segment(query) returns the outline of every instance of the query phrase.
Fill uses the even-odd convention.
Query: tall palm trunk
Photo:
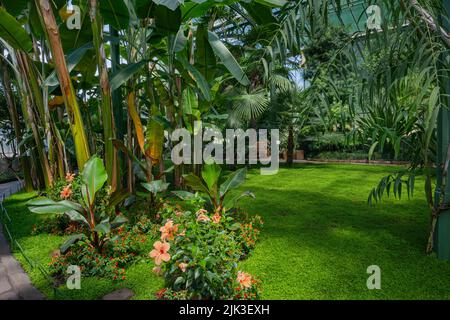
[[[0,59],[0,67],[3,71],[2,78],[2,85],[4,89],[7,106],[11,119],[17,142],[19,146],[19,157],[21,166],[23,173],[25,184],[25,189],[28,193],[33,190],[33,181],[31,175],[31,167],[29,162],[27,159],[26,149],[24,145],[20,144],[22,140],[22,131],[20,126],[19,119],[16,107],[13,96],[11,85],[10,78],[8,70],[7,65],[4,65],[2,59]]]
[[[49,0],[35,0],[35,1],[48,42],[52,55],[53,60],[63,95],[64,102],[69,119],[74,142],[78,166],[81,171],[85,163],[89,158],[90,154],[88,142],[83,124],[83,121],[73,85],[71,81],[64,54],[62,47],[61,40],[55,18]]]
[[[97,0],[90,0],[89,2],[91,23],[93,35],[93,40],[96,51],[99,76],[100,76],[100,83],[102,99],[102,116],[104,133],[105,155],[105,165],[108,176],[108,183],[114,192],[117,188],[117,179],[118,173],[117,152],[113,145],[113,139],[115,138],[111,90],[109,82],[106,61],[106,55],[104,47],[103,34],[103,22],[98,10],[98,5]]]

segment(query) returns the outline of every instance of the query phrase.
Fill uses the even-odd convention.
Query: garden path
[[[3,233],[3,227],[0,223],[0,300],[16,300],[20,299],[27,300],[41,300],[45,298],[43,294],[36,289],[32,284],[29,278],[17,260],[12,256],[8,242]],[[6,197],[19,190],[20,186],[19,181],[0,184],[0,202]]]

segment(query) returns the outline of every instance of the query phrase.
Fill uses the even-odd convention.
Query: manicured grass
[[[248,260],[241,262],[241,269],[254,274],[262,280],[263,299],[450,299],[450,263],[437,260],[435,256],[424,253],[429,224],[429,213],[423,197],[423,181],[418,178],[414,198],[398,200],[385,198],[382,204],[367,206],[368,191],[386,174],[396,170],[392,167],[358,165],[301,165],[291,169],[283,169],[275,176],[260,176],[258,170],[252,170],[248,180],[243,189],[251,189],[257,197],[253,200],[245,200],[240,204],[251,214],[260,214],[265,221],[260,242]],[[61,237],[45,235],[30,236],[29,231],[38,218],[28,213],[23,203],[31,194],[19,194],[7,201],[7,207],[14,221],[14,231],[18,236],[21,244],[32,258],[39,259],[44,265],[50,261],[50,253],[64,241]],[[146,260],[135,264],[127,270],[127,278],[122,285],[136,291],[136,299],[150,299],[162,285],[162,281],[151,272],[152,264]],[[98,298],[117,287],[107,280],[90,279],[82,281],[82,291],[64,291],[72,297],[87,299]],[[368,290],[366,286],[367,277],[366,268],[371,265],[378,265],[381,269],[381,290]],[[31,271],[30,275],[34,283],[47,294],[51,293],[42,276],[36,271]],[[26,269],[30,269],[21,255],[16,254]]]
[[[434,255],[426,255],[424,251],[429,229],[429,214],[423,195],[423,181],[417,180],[415,195],[412,200],[403,199],[399,201],[385,198],[383,202],[374,206],[367,206],[368,191],[387,173],[396,170],[391,167],[356,165],[307,165],[289,169],[281,169],[276,176],[260,176],[258,171],[254,171],[244,188],[253,190],[257,199],[245,202],[244,206],[249,212],[261,214],[265,221],[262,239],[249,259],[242,263],[242,269],[258,276],[263,281],[263,299],[450,299],[450,262],[438,261]],[[381,269],[381,290],[368,290],[366,286],[367,275],[366,270],[369,265],[378,265]]]

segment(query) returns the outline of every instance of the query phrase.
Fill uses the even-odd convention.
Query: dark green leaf
[[[123,68],[119,70],[115,73],[111,75],[110,82],[110,86],[112,91],[116,90],[134,75],[141,70],[141,68],[148,62],[145,60],[138,61],[140,62],[130,64]]]
[[[249,84],[250,82],[238,63],[234,57],[231,53],[216,34],[212,31],[208,31],[208,40],[211,47],[215,53],[219,58],[224,65],[237,81],[238,81],[245,86]]]
[[[5,10],[5,8],[0,7],[0,37],[12,47],[15,49],[21,50],[25,52],[29,52],[33,49],[33,45],[30,37],[28,34],[19,22]]]
[[[72,235],[61,245],[60,250],[61,254],[65,254],[70,247],[77,242],[86,238],[87,237],[83,234],[74,234],[76,235]]]
[[[82,190],[83,196],[87,205],[92,205],[94,202],[96,193],[99,191],[107,180],[107,173],[103,164],[103,161],[97,156],[93,156],[86,163],[83,169],[82,176],[83,183]]]

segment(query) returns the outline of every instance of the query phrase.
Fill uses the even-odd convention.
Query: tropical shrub
[[[332,160],[368,160],[369,158],[368,152],[360,151],[348,152],[329,151],[325,152],[322,152],[318,154],[318,155],[314,157],[315,159]],[[378,153],[374,153],[372,156],[371,160],[378,160],[382,159],[381,155]]]
[[[114,240],[107,243],[102,253],[97,251],[90,241],[83,240],[79,241],[71,246],[64,255],[57,254],[53,256],[50,266],[50,273],[57,278],[62,278],[66,273],[68,265],[76,265],[80,267],[83,276],[90,277],[105,277],[114,280],[125,280],[125,267],[131,263],[143,253],[146,246],[146,238],[145,233],[141,231],[141,225],[137,224],[135,226],[126,228],[122,226],[113,231]]]
[[[163,198],[158,196],[162,193],[166,191],[169,185],[169,183],[165,183],[164,181],[160,180],[154,180],[148,183],[141,183],[141,184],[149,193],[143,196],[148,200],[146,201],[148,210],[151,213],[157,213],[161,207],[163,203]]]
[[[60,179],[56,180],[51,188],[47,188],[44,192],[43,195],[55,201],[64,200],[70,200],[76,202],[82,201],[82,196],[81,187],[83,183],[81,176],[74,173],[67,172],[65,179]]]
[[[146,234],[156,230],[155,228],[157,225],[148,217],[143,215],[138,218],[135,222],[133,226],[133,230],[138,233],[142,234]]]
[[[79,266],[83,277],[105,277],[114,280],[125,280],[125,269],[118,264],[120,260],[116,258],[110,257],[106,254],[100,254],[92,244],[89,241],[83,240],[72,245],[64,255],[54,255],[50,264],[49,265],[49,271],[52,276],[59,280],[63,280],[67,273],[67,268],[71,265]]]
[[[261,229],[263,225],[262,217],[256,215],[251,218],[251,220],[247,222],[241,223],[239,229],[236,231],[238,235],[237,238],[239,243],[241,247],[242,254],[242,258],[246,257],[255,247],[260,235]]]
[[[163,288],[155,294],[156,298],[159,300],[185,300],[186,298],[186,290],[176,291],[173,290],[169,288]]]
[[[77,222],[71,221],[70,218],[63,214],[56,214],[55,216],[43,219],[43,220],[33,225],[31,233],[33,235],[44,233],[52,234],[57,235],[68,235],[76,233],[81,233],[83,226]]]
[[[107,242],[111,240],[110,235],[111,231],[119,227],[125,223],[127,219],[119,215],[113,217],[111,210],[108,210],[108,204],[102,201],[96,203],[97,196],[105,183],[107,179],[107,174],[101,159],[94,155],[85,165],[81,176],[82,182],[81,189],[82,199],[78,202],[67,200],[56,201],[47,197],[31,200],[28,204],[30,212],[41,214],[45,213],[66,214],[71,220],[83,224],[86,228],[87,232],[73,235],[61,246],[61,252],[65,253],[69,247],[79,240],[88,239],[100,254],[102,253]],[[61,197],[68,198],[70,191],[70,187],[62,191]]]
[[[196,214],[187,211],[178,216],[171,219],[166,219],[164,225],[160,228],[161,234],[161,241],[156,241],[150,255],[155,261],[156,267],[155,272],[163,272],[166,286],[176,291],[186,290],[188,298],[202,299],[209,298],[218,299],[232,295],[232,286],[226,284],[230,284],[236,273],[236,262],[240,256],[239,247],[232,234],[223,229],[218,223],[214,222],[202,212]]]
[[[128,198],[125,202],[126,211],[128,212],[128,217],[134,222],[138,220],[144,216],[148,217],[154,220],[156,217],[158,212],[162,207],[164,203],[164,194],[170,184],[160,180],[154,180],[147,183],[141,183],[141,185],[147,192],[138,191],[136,194]]]
[[[246,168],[242,168],[235,171],[226,176],[222,175],[222,168],[217,163],[212,163],[203,165],[201,173],[201,177],[191,173],[183,176],[184,181],[192,190],[200,192],[206,195],[215,213],[221,213],[222,209],[226,211],[234,208],[238,200],[245,196],[254,197],[253,193],[249,191],[244,192],[239,195],[230,198],[230,191],[239,187],[244,183],[246,175]],[[194,194],[184,191],[174,191],[172,192],[182,199],[187,200],[194,198]]]
[[[233,218],[224,213],[216,212],[212,214],[201,208],[197,212],[183,211],[170,205],[166,204],[160,213],[162,222],[160,229],[160,239],[153,244],[153,249],[150,253],[150,257],[154,259],[155,265],[154,272],[164,277],[165,281],[165,288],[156,295],[161,299],[232,299],[235,295],[236,286],[238,279],[237,263],[243,255],[242,248],[247,239],[241,240],[240,237],[245,233],[240,232],[241,224],[234,222]],[[255,224],[261,220],[255,218]],[[250,251],[251,245],[245,248]],[[248,229],[247,225],[244,230]]]
[[[238,271],[236,281],[236,285],[234,289],[234,293],[233,300],[260,300],[260,291],[259,287],[260,285],[260,281],[249,274],[242,271]]]

